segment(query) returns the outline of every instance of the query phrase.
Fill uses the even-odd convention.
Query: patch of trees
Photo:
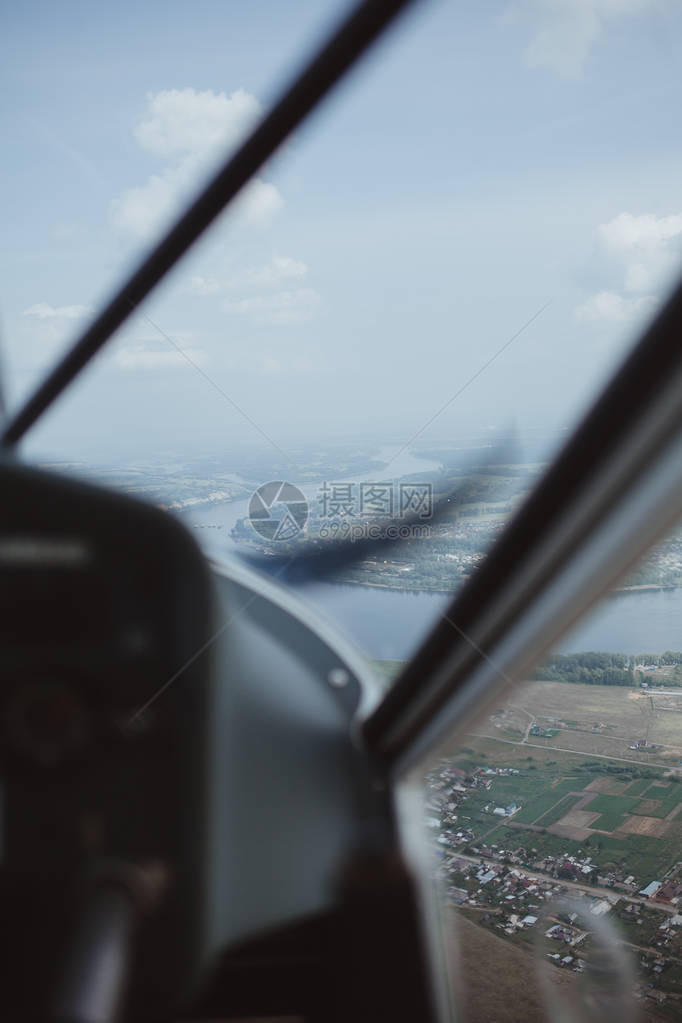
[[[660,774],[656,771],[647,767],[640,768],[631,766],[625,767],[594,760],[588,760],[579,765],[577,769],[587,771],[591,773],[607,774],[618,775],[623,782],[629,782],[639,778],[652,779],[660,779]]]
[[[634,659],[635,663],[646,665],[666,666],[682,664],[682,651],[673,651],[669,650],[661,654],[637,654]]]
[[[635,682],[633,667],[630,659],[622,654],[599,652],[584,652],[573,654],[554,654],[531,674],[532,679],[586,684],[605,685],[634,686]]]

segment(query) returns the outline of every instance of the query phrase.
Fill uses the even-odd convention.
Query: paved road
[[[670,770],[675,768],[669,763],[664,764],[649,760],[638,760],[610,755],[593,753],[586,751],[553,746],[547,746],[522,740],[516,740],[504,739],[497,736],[478,733],[466,733],[474,737],[478,737],[519,746],[544,750],[564,752],[585,757],[610,760],[625,763],[634,764],[640,767],[645,766],[652,766]]]

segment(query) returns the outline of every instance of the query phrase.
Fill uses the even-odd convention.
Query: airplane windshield
[[[421,828],[424,873],[432,876],[436,917],[440,925],[444,969],[458,1020],[588,1021],[607,1011],[624,1020],[678,1020],[681,993],[682,807],[682,682],[680,556],[682,533],[678,525],[603,602],[519,683],[490,659],[501,685],[499,699],[463,727],[453,728],[412,774]]]
[[[207,552],[218,558],[246,557],[299,594],[353,640],[387,685],[442,612],[446,601],[475,571],[568,433],[664,298],[679,268],[682,245],[678,119],[682,11],[671,3],[497,2],[479,6],[415,5],[312,118],[289,139],[27,438],[22,450],[29,459],[144,496],[180,517]],[[6,16],[4,136],[10,156],[2,163],[5,242],[1,312],[8,405],[16,410],[109,294],[205,180],[210,170],[256,124],[299,59],[346,9],[345,4],[255,2],[238,8],[170,3],[52,8],[41,3],[17,4]],[[302,554],[324,554],[332,544],[346,552],[329,570],[293,571]],[[627,660],[634,652],[592,641]]]

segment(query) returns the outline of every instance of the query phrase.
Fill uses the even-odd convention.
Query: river
[[[383,659],[405,659],[416,647],[420,640],[439,618],[437,607],[446,607],[448,598],[441,594],[386,590],[377,588],[315,583],[307,586],[303,593],[371,656]],[[558,651],[566,653],[588,650],[618,652],[627,654],[652,653],[682,649],[682,588],[662,591],[636,591],[611,595],[576,629],[559,644]]]
[[[236,522],[248,515],[249,499],[190,507],[181,516],[196,527],[197,539],[209,553],[219,555],[234,552],[234,544],[229,534]],[[405,477],[410,474],[437,473],[440,468],[440,463],[416,457],[408,450],[401,451],[397,446],[381,446],[376,455],[377,460],[389,463],[384,467],[351,477],[354,483],[377,482]],[[318,501],[322,483],[318,482],[298,484],[312,508]],[[235,482],[245,483],[239,476],[233,475],[231,479]]]
[[[438,609],[446,607],[448,599],[444,594],[389,590],[381,588],[317,582],[300,587],[297,592],[372,658],[405,660],[439,618]],[[613,594],[558,646],[564,653],[588,650],[609,651],[631,654],[682,649],[682,588],[662,591],[644,590]],[[183,518],[196,528],[195,535],[207,552],[216,556],[232,555],[235,549],[229,532],[237,520],[248,514],[248,499],[191,509]],[[439,470],[438,463],[420,459],[405,450],[385,469],[372,471],[352,478],[358,482],[384,480]],[[317,500],[319,483],[302,487],[310,502]],[[377,457],[386,460],[396,455],[398,448],[383,447]]]

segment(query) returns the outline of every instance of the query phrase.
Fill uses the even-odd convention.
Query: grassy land
[[[529,850],[535,849],[540,856],[548,855],[557,856],[574,853],[581,847],[580,843],[556,836],[548,832],[538,832],[515,828],[506,830],[504,835],[508,848],[514,849],[521,846]]]
[[[658,712],[653,709],[651,700],[642,690],[626,687],[554,682],[525,682],[518,695],[514,694],[504,706],[504,716],[499,720],[506,727],[526,728],[529,708],[537,715],[539,725],[553,727],[552,721],[564,722],[560,735],[551,740],[533,736],[528,748],[532,750],[552,745],[570,748],[590,754],[603,754],[641,763],[643,767],[660,762],[676,767],[682,759],[682,714]],[[659,748],[655,752],[631,750],[630,745],[644,736]],[[495,723],[486,718],[480,721],[474,731],[490,734],[495,728]]]
[[[681,833],[676,829],[664,838],[656,839],[640,835],[630,835],[620,838],[609,836],[592,836],[589,846],[593,860],[599,866],[604,866],[609,863],[626,866],[629,871],[642,880],[652,880],[658,878],[679,856]]]
[[[560,797],[559,803],[539,817],[535,823],[540,826],[544,827],[548,827],[556,823],[571,810],[576,801],[575,796],[567,796]],[[556,790],[552,790],[553,795]]]
[[[682,993],[682,967],[676,965],[672,965],[665,971],[665,983],[666,989],[673,991],[677,993]]]
[[[632,813],[634,807],[639,803],[636,797],[610,795],[597,795],[589,804],[587,808],[590,812],[596,812],[609,815],[618,814]]]
[[[642,795],[651,785],[652,781],[646,778],[642,778],[634,781],[628,786],[627,791],[628,796]]]
[[[620,908],[611,919],[624,939],[634,945],[650,946],[658,939],[658,929],[660,925],[667,917],[665,913],[650,908],[646,906],[641,906],[636,916],[631,915],[626,916]]]
[[[611,832],[618,830],[622,825],[625,819],[623,813],[613,812],[604,812],[592,823],[591,827],[597,830]]]
[[[646,791],[646,798],[638,802],[631,813],[663,818],[673,811],[682,800],[682,789],[678,783],[671,783],[667,789],[654,784]],[[650,806],[651,801],[659,801],[657,806]]]
[[[450,910],[446,925],[446,955],[453,988],[458,994],[458,1017],[470,1023],[547,1023],[548,1011],[544,995],[538,985],[538,969],[549,987],[559,997],[576,992],[582,981],[575,974],[552,966],[547,960],[538,962],[528,945],[529,933],[521,932],[518,941],[506,940],[461,911]],[[637,1017],[643,1023],[658,1023],[665,1018],[652,1006],[645,1004],[640,1007]]]
[[[526,803],[519,812],[514,815],[514,820],[521,823],[525,823],[534,824],[536,821],[543,826],[547,826],[548,823],[544,817],[555,805],[562,798],[560,793],[558,793],[554,790],[550,790]],[[561,815],[567,811],[563,810]]]
[[[552,793],[566,794],[574,792],[580,792],[584,786],[584,776],[582,777],[577,773],[567,777],[562,776],[561,782],[552,786]]]
[[[537,986],[535,965],[530,952],[507,941],[459,913],[448,929],[447,952],[454,990],[458,992],[461,1018],[470,1023],[542,1023],[548,1018],[542,995]],[[558,970],[546,962],[540,964],[545,980],[559,991],[575,989],[578,979],[574,974]]]

